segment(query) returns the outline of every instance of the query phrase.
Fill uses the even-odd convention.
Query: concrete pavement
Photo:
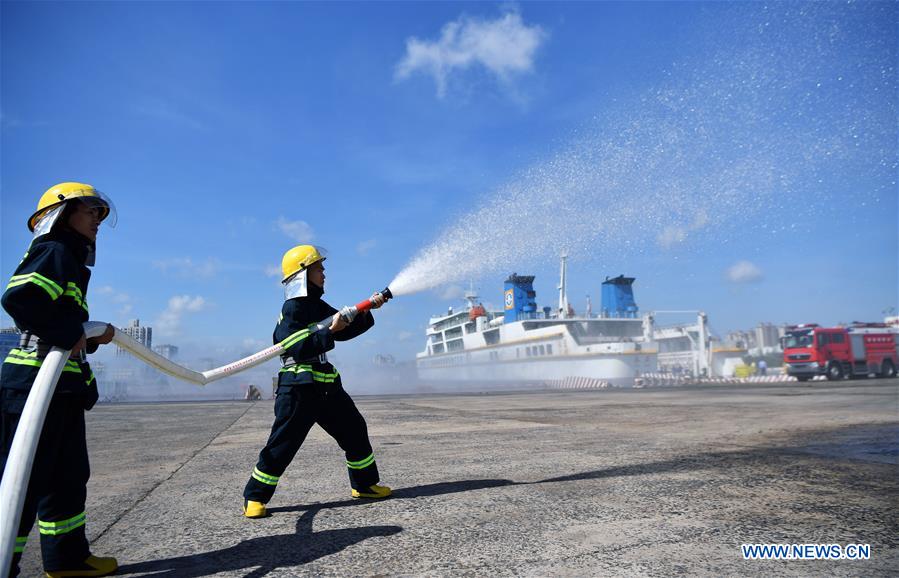
[[[889,575],[899,569],[899,379],[850,382],[657,389],[409,396],[357,397],[357,404],[367,420],[383,481],[395,489],[395,497],[383,502],[351,501],[342,454],[334,442],[317,426],[282,479],[266,519],[248,520],[241,515],[241,491],[270,430],[273,402],[222,402],[99,406],[87,415],[93,473],[88,496],[88,532],[95,554],[118,556],[123,576],[430,576],[771,575]],[[865,561],[744,561],[739,547],[742,543],[869,543],[872,559]],[[34,531],[26,551],[23,576],[40,575],[38,539]]]

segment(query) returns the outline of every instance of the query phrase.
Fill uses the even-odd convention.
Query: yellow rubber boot
[[[353,489],[351,494],[353,498],[383,499],[389,497],[392,493],[391,488],[375,484],[365,489],[359,490]]]
[[[82,563],[82,567],[77,569],[48,571],[46,574],[47,578],[80,577],[93,577],[106,576],[115,572],[118,568],[118,564],[116,559],[112,557],[98,557],[91,555]]]
[[[256,501],[246,500],[244,507],[244,515],[248,518],[261,518],[267,515],[265,504]]]

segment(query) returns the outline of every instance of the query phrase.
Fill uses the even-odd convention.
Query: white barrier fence
[[[688,377],[681,374],[656,372],[643,374],[634,380],[634,387],[674,387],[692,384],[741,384],[798,382],[797,377],[778,374],[761,376],[733,377],[695,378]],[[570,376],[563,379],[547,381],[545,386],[549,389],[577,390],[582,389],[604,389],[614,387],[611,383],[600,379],[587,377]],[[811,381],[826,381],[826,376],[815,376],[810,378]]]
[[[549,389],[604,389],[613,387],[611,383],[603,380],[594,378],[569,376],[563,379],[557,380],[551,380],[545,383]]]

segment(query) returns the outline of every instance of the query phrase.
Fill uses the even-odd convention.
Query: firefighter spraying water
[[[389,289],[374,294],[368,299],[338,312],[322,299],[325,289],[325,251],[312,245],[300,245],[286,252],[282,260],[285,299],[272,339],[283,348],[275,404],[275,418],[267,443],[261,451],[244,490],[244,514],[248,519],[267,516],[266,504],[272,497],[284,472],[301,446],[312,426],[317,423],[336,440],[344,453],[353,498],[381,499],[391,495],[391,488],[381,485],[373,448],[368,438],[366,422],[343,387],[340,374],[328,360],[327,352],[334,348],[336,341],[346,341],[362,334],[375,325],[371,310],[381,307],[391,295]],[[323,317],[330,322],[315,322]]]

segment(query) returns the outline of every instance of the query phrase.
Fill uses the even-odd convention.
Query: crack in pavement
[[[159,487],[166,482],[170,480],[185,466],[223,434],[229,430],[260,402],[253,402],[239,415],[230,423],[225,427],[216,433],[204,444],[195,451],[180,464],[166,477],[157,482],[131,505],[120,514],[99,533],[91,542],[91,544],[97,543],[100,539],[104,537],[108,531],[126,516],[144,501]]]

